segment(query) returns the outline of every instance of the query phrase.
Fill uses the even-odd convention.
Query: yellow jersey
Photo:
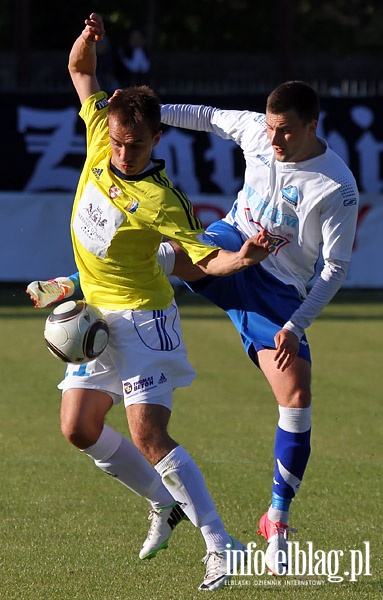
[[[199,220],[194,214],[192,205],[186,196],[172,185],[166,174],[164,160],[152,160],[152,167],[143,173],[135,176],[118,176],[110,167],[111,152],[107,119],[108,100],[105,92],[99,92],[86,100],[82,106],[80,114],[85,123],[87,132],[87,157],[76,192],[71,219],[71,231],[74,254],[85,299],[90,303],[109,310],[132,309],[156,310],[169,307],[174,295],[173,288],[157,261],[157,251],[163,237],[174,240],[185,250],[195,264],[218,248],[203,241],[204,231]]]

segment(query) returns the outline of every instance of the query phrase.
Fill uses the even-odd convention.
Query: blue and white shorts
[[[196,375],[187,358],[187,352],[182,338],[178,308],[174,301],[171,306],[162,310],[118,310],[114,311],[102,310],[110,330],[109,342],[105,350],[98,358],[82,365],[68,364],[64,380],[57,386],[63,391],[74,388],[95,389],[109,393],[117,405],[123,397],[125,406],[138,403],[159,404],[171,409],[173,390],[179,387],[185,387],[191,384]]]
[[[257,364],[256,352],[265,348],[275,348],[274,337],[300,305],[302,300],[294,286],[286,285],[265,270],[260,263],[230,276],[221,277],[209,276],[195,282],[186,284],[193,292],[197,292],[225,311],[232,321],[240,335],[244,348],[253,362]],[[214,243],[224,249],[231,251],[238,251],[244,243],[239,230],[224,221],[218,221],[211,224],[206,231]],[[297,355],[311,362],[310,351],[306,336],[302,337]]]

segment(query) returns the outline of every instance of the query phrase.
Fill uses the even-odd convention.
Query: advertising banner
[[[76,94],[2,94],[4,139],[8,142],[0,163],[0,212],[2,221],[0,281],[26,281],[36,278],[42,279],[70,272],[74,269],[69,232],[69,221],[72,201],[85,156],[84,126],[78,115],[79,103]],[[380,263],[378,246],[383,224],[383,117],[378,98],[327,98],[322,100],[322,109],[318,132],[345,161],[353,171],[361,193],[358,229],[351,266],[346,285],[350,287],[383,287],[383,270]],[[223,217],[230,208],[243,181],[244,164],[241,149],[233,142],[224,140],[212,134],[164,127],[163,136],[154,156],[165,159],[167,172],[175,185],[188,195],[204,225]],[[236,97],[230,96],[225,98],[193,98],[193,104],[203,103],[224,108],[264,110],[265,98],[256,96]],[[163,102],[189,102],[188,98],[162,98]]]

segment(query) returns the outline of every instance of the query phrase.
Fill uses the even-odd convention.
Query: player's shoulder
[[[359,199],[359,193],[356,180],[350,168],[338,154],[328,147],[324,156],[325,159],[319,172],[325,183],[326,195],[324,196],[337,202],[336,198],[341,199],[344,206],[357,206]]]
[[[98,92],[88,97],[82,104],[80,112],[80,116],[86,121],[90,115],[95,114],[99,114],[104,116],[109,105],[108,98],[106,92],[102,91],[98,91]]]
[[[339,182],[340,185],[344,184],[348,185],[352,185],[356,187],[356,181],[354,175],[349,167],[340,155],[335,152],[335,151],[328,147],[325,154],[327,160],[325,164],[329,175]]]
[[[258,128],[262,128],[262,129],[266,127],[266,114],[246,109],[241,110],[227,109],[216,109],[221,118],[230,121],[234,123],[244,124]]]
[[[109,147],[109,136],[107,120],[107,116],[108,100],[105,92],[98,92],[85,100],[81,108],[79,115],[83,119],[87,133],[87,153],[88,159],[92,149],[96,149],[96,155],[98,156],[100,152],[100,147]]]
[[[265,114],[249,110],[229,110],[222,111],[217,123],[242,149],[245,155],[253,152],[254,148],[258,148],[259,144],[263,144],[262,140],[266,139],[266,118]]]

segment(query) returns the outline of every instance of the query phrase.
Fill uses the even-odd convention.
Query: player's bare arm
[[[96,75],[96,67],[97,63],[96,48],[96,43],[102,40],[105,32],[102,17],[96,13],[92,13],[89,18],[85,20],[85,28],[74,43],[69,58],[68,68],[74,86],[82,103],[90,96],[100,90]]]
[[[189,282],[196,281],[208,275],[223,276],[232,274],[253,265],[257,264],[266,258],[273,250],[270,241],[264,233],[259,233],[246,241],[238,252],[232,252],[221,249],[214,251],[204,259],[194,265],[188,255],[180,248],[176,242],[170,241],[175,253],[175,263],[172,275]]]
[[[206,275],[224,276],[233,274],[257,264],[269,255],[274,249],[263,232],[258,234],[246,240],[238,252],[232,252],[222,249],[215,251],[197,264],[204,270]]]

